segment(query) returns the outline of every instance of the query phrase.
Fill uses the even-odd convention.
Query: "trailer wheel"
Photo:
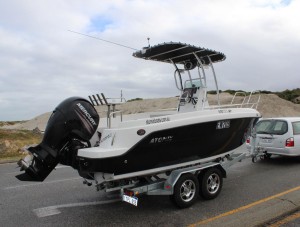
[[[252,162],[255,163],[257,162],[257,156],[253,156],[255,157],[252,157]]]
[[[221,171],[217,168],[210,168],[201,176],[200,177],[201,189],[200,194],[204,199],[208,200],[216,198],[219,194],[222,188],[223,183],[223,179]]]
[[[180,208],[186,208],[191,206],[195,202],[198,197],[199,189],[199,183],[197,177],[192,174],[188,173],[181,176],[178,180],[174,187],[174,192],[172,196],[171,194],[171,199],[174,204]]]

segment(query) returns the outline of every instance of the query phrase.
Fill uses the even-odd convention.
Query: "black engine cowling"
[[[97,112],[91,103],[85,99],[78,97],[72,97],[65,100],[58,105],[53,112],[47,124],[42,142],[38,145],[34,147],[30,147],[28,150],[32,153],[33,156],[22,159],[18,163],[22,170],[26,170],[23,174],[16,176],[19,180],[28,181],[42,181],[46,178],[59,162],[66,164],[74,163],[74,160],[67,160],[75,156],[67,152],[74,152],[70,147],[74,146],[74,140],[77,145],[81,141],[86,144],[89,144],[89,141],[96,131],[97,130],[100,118]]]

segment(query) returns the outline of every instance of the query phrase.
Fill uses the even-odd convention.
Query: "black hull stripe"
[[[219,121],[201,123],[173,128],[154,132],[148,135],[140,141],[123,155],[111,158],[95,159],[80,157],[80,170],[88,172],[100,172],[113,173],[116,175],[156,168],[202,159],[222,154],[230,151],[238,147],[243,144],[247,130],[253,118],[243,118],[239,119],[230,119],[230,127],[227,128],[217,129],[217,125]]]

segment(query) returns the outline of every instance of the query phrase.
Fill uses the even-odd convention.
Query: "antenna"
[[[91,38],[92,38],[105,42],[116,45],[130,49],[138,51],[137,50],[139,49],[134,48],[124,45],[110,41],[106,40],[96,37],[85,34],[78,32],[70,30],[67,30],[70,32],[81,35]]]
[[[148,46],[150,49],[150,38],[149,37],[147,38],[148,42]]]

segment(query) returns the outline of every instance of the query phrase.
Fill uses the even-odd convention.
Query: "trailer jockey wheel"
[[[257,156],[253,156],[255,157],[252,157],[252,162],[255,163],[257,162]]]
[[[208,200],[216,198],[219,194],[222,188],[223,183],[223,179],[221,171],[217,168],[211,168],[207,170],[204,173],[199,175],[199,180],[201,185],[200,194],[204,199]]]
[[[190,173],[181,176],[178,180],[174,187],[174,192],[172,196],[171,194],[171,200],[180,208],[185,208],[189,207],[193,204],[194,204],[197,198],[198,198],[199,188],[199,183],[197,177]]]

